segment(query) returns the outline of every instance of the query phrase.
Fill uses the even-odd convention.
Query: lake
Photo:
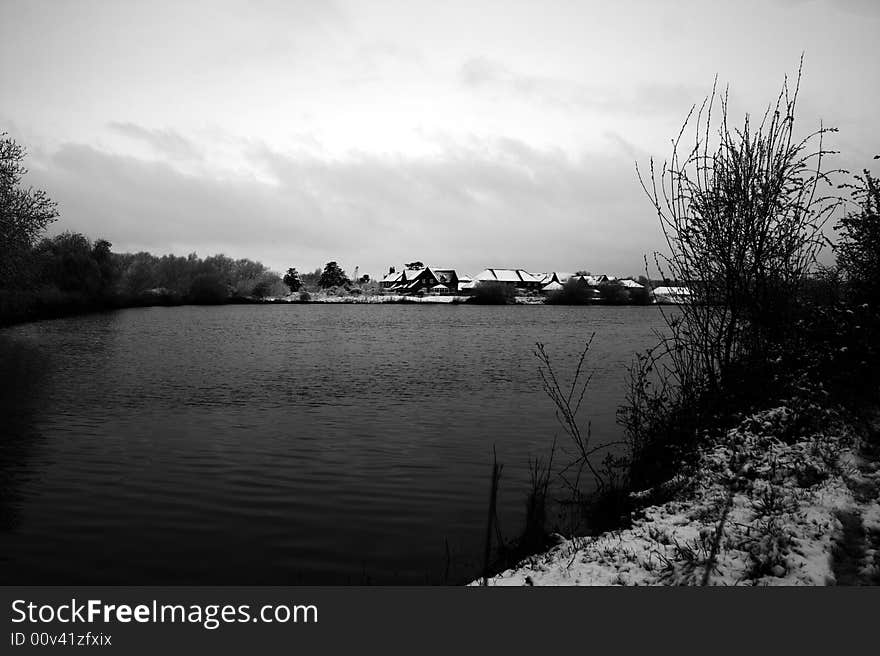
[[[635,352],[655,344],[653,333],[664,325],[657,307],[291,304],[133,309],[22,325],[0,330],[0,581],[6,584],[398,584],[460,582],[478,576],[485,530],[493,447],[503,467],[497,512],[504,537],[513,538],[523,525],[529,457],[546,457],[555,436],[565,445],[551,402],[542,391],[533,350],[536,341],[544,342],[561,378],[568,381],[587,337],[596,333],[588,364],[593,377],[584,406],[595,444],[622,439],[614,414],[623,399],[626,369]]]

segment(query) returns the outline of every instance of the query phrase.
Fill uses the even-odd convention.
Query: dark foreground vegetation
[[[502,546],[489,571],[499,571],[554,543],[552,530],[572,535],[625,527],[639,509],[671,499],[668,482],[687,470],[710,435],[721,434],[754,413],[784,405],[794,417],[771,442],[793,443],[824,432],[831,411],[857,425],[867,426],[877,418],[880,394],[880,185],[867,169],[857,176],[827,167],[826,137],[834,130],[823,127],[801,139],[794,138],[794,120],[800,73],[793,89],[786,85],[758,122],[747,116],[738,129],[728,122],[727,96],[714,93],[689,115],[667,161],[639,177],[663,229],[670,250],[653,258],[659,277],[689,281],[695,301],[663,311],[668,331],[654,348],[637,355],[629,371],[627,399],[618,412],[626,444],[595,447],[581,413],[589,382],[588,341],[572,381],[557,381],[550,358],[539,343],[536,351],[545,390],[554,403],[565,437],[545,457],[531,462],[532,484],[526,499],[526,523],[521,539]],[[825,246],[832,248],[837,262],[831,267],[818,266],[817,254]],[[557,520],[549,518],[550,506],[564,509]],[[876,460],[879,448],[864,453]],[[865,430],[869,442],[877,433]]]

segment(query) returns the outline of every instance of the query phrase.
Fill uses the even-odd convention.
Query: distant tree
[[[369,283],[371,279],[369,275],[367,274],[363,274],[358,280],[359,283],[364,284]]]
[[[26,154],[25,150],[5,133],[0,133],[0,288],[14,284],[22,278],[31,248],[45,229],[58,215],[56,203],[49,199],[44,191],[22,186],[22,178],[28,172],[22,163]]]
[[[300,274],[300,278],[304,288],[309,288],[314,290],[320,287],[319,283],[322,273],[322,269],[316,268],[313,272]]]
[[[586,270],[580,270],[576,272],[575,273],[576,276],[587,276],[592,275],[590,271]]]
[[[326,264],[319,280],[319,287],[326,288],[341,286],[350,283],[350,281],[343,270],[334,260]]]
[[[630,295],[627,289],[617,282],[602,283],[598,286],[601,296],[601,303],[609,305],[619,305],[628,304],[630,300]]]
[[[546,304],[569,305],[583,305],[592,303],[594,299],[593,290],[586,282],[578,278],[572,278],[564,283],[562,289],[549,294],[545,301]]]
[[[499,305],[511,304],[515,302],[515,289],[511,286],[502,282],[491,281],[479,283],[474,289],[474,292],[471,298],[471,302],[476,304]]]
[[[79,233],[65,232],[50,239],[43,239],[34,250],[34,258],[39,270],[38,278],[41,284],[52,286],[63,292],[79,293],[87,297],[96,297],[102,289],[102,277],[100,268],[93,256],[93,246],[86,237]]]
[[[266,279],[262,279],[255,284],[252,290],[252,295],[258,298],[264,298],[271,295],[272,289],[272,282]]]
[[[296,269],[294,268],[289,268],[283,279],[284,284],[290,289],[291,293],[297,292],[302,287],[303,283]]]
[[[420,261],[413,261],[415,262],[408,263],[405,265],[407,269],[419,269],[424,268],[424,264]]]
[[[228,290],[227,286],[219,274],[215,272],[205,272],[197,275],[193,278],[189,292],[190,301],[201,304],[214,304],[221,303],[228,298]]]

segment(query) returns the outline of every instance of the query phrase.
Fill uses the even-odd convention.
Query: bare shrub
[[[680,314],[668,323],[671,333],[670,350],[685,348],[688,365],[694,368],[693,377],[717,389],[734,363],[765,357],[772,346],[784,339],[792,324],[799,293],[819,250],[827,242],[822,229],[840,200],[824,190],[830,185],[829,173],[823,167],[829,152],[824,145],[824,136],[837,130],[822,126],[799,141],[794,136],[795,111],[801,76],[800,67],[793,90],[786,79],[775,102],[770,104],[756,127],[748,113],[739,129],[729,125],[728,92],[718,93],[715,87],[696,112],[692,108],[677,138],[673,141],[671,157],[656,171],[653,159],[647,181],[638,171],[639,179],[657,213],[670,253],[654,257],[662,276],[686,282],[695,300],[680,307]],[[684,135],[691,129],[694,140],[688,144]],[[715,127],[716,104],[720,104],[720,117]]]
[[[801,295],[820,248],[827,242],[822,229],[841,200],[830,193],[832,171],[826,170],[825,136],[836,130],[822,126],[801,139],[794,137],[795,112],[803,62],[792,89],[787,77],[775,102],[771,103],[756,124],[747,113],[740,128],[730,126],[728,92],[714,89],[701,105],[692,107],[677,137],[673,140],[671,157],[658,168],[652,158],[647,179],[637,167],[638,178],[658,216],[669,252],[653,256],[660,278],[675,280],[691,289],[690,301],[663,312],[667,329],[656,347],[637,357],[631,368],[627,400],[617,413],[632,449],[631,484],[651,486],[661,482],[680,466],[705,428],[736,408],[772,380],[770,373],[779,352],[792,349]]]

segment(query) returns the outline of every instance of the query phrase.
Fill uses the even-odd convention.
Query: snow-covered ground
[[[833,411],[794,403],[752,415],[724,434],[707,437],[695,468],[683,472],[666,485],[674,491],[672,501],[642,509],[633,518],[632,527],[596,536],[563,540],[550,551],[534,556],[487,581],[491,585],[822,585],[841,583],[880,583],[880,468],[876,459],[865,459],[859,434]],[[824,426],[820,432],[802,429],[804,413],[811,413],[815,420],[806,424]]]
[[[380,295],[339,295],[316,293],[311,296],[308,302],[315,303],[355,303],[359,304],[366,303],[373,304],[406,302],[417,303],[444,303],[463,302],[467,301],[469,297],[446,295],[407,296],[390,294]],[[300,302],[299,294],[268,300]]]

